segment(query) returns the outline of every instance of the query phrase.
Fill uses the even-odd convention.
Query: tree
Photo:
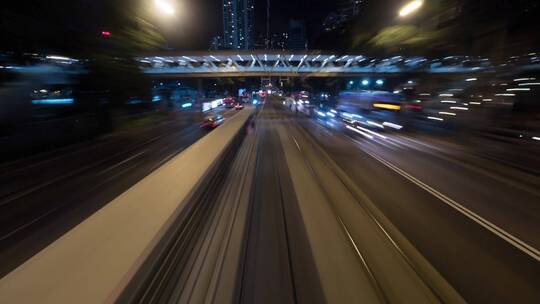
[[[145,52],[155,50],[164,45],[164,40],[150,21],[148,2],[136,2],[125,0],[112,0],[107,3],[108,20],[106,22],[110,28],[115,29],[110,36],[100,36],[96,32],[97,42],[92,43],[92,47],[87,49],[86,57],[90,59],[89,66],[90,77],[88,77],[89,85],[98,90],[108,92],[112,106],[122,106],[130,97],[135,96],[150,104],[151,80],[141,71],[135,58]]]

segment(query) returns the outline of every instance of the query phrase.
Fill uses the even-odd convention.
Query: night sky
[[[57,0],[53,1],[33,0],[20,0],[3,3],[0,13],[0,34],[5,34],[10,37],[31,37],[39,42],[30,42],[30,47],[40,47],[40,45],[61,45],[69,37],[65,36],[66,31],[87,35],[105,30],[115,33],[115,26],[109,21],[117,19],[109,7],[113,0]],[[161,16],[156,13],[152,21],[166,39],[170,48],[180,50],[208,50],[210,39],[214,36],[222,34],[222,0],[169,0],[177,6],[177,15],[173,18]],[[271,0],[271,33],[278,33],[287,31],[289,18],[302,19],[307,23],[308,36],[320,28],[325,18],[330,12],[335,10],[347,0]],[[256,11],[255,22],[255,32],[264,35],[266,31],[266,0],[255,0]],[[140,1],[147,1],[151,9],[153,0],[115,0],[122,8],[134,6]],[[0,40],[0,49],[7,49],[11,45],[3,46]],[[26,38],[21,38],[21,46]],[[6,43],[15,44],[11,41]]]
[[[176,49],[204,49],[208,48],[211,37],[222,34],[222,0],[177,0],[179,4],[188,12],[187,16],[181,15],[174,27],[167,21],[159,22],[159,28],[169,42],[169,46]],[[335,10],[342,0],[271,0],[271,32],[282,32],[287,30],[288,20],[292,18],[300,19],[304,19],[308,25],[308,29],[316,26],[320,26],[330,11]],[[266,12],[266,0],[255,0],[256,12],[256,33],[265,34]]]

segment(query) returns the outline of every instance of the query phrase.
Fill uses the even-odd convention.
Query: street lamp
[[[408,3],[401,8],[399,12],[399,16],[401,17],[405,17],[413,13],[423,6],[424,2],[423,0],[415,0]]]
[[[168,15],[173,15],[175,14],[175,10],[172,4],[170,3],[166,0],[154,0],[154,3],[159,10],[164,13]]]

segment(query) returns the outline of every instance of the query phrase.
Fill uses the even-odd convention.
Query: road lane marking
[[[293,135],[292,137],[299,151],[302,152],[300,147],[295,137]]]
[[[367,262],[364,256],[359,249],[357,245],[349,231],[347,227],[340,216],[336,215],[340,223],[348,238],[356,253],[361,262],[363,267],[366,271],[369,278],[374,288],[384,304],[385,303],[390,303],[380,284]]]
[[[400,175],[412,182],[437,198],[446,204],[496,235],[537,261],[540,262],[540,251],[518,238],[479,215],[443,194],[404,171],[393,164],[370,152],[363,149],[362,150],[376,160]]]
[[[110,167],[99,172],[98,175],[101,175],[114,169],[122,165],[139,156],[145,153],[148,149],[144,149],[144,150],[138,153],[137,153],[130,157]]]

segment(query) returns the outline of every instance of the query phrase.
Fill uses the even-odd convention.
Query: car
[[[237,110],[241,110],[244,109],[244,105],[240,103],[236,104],[234,108]]]
[[[221,115],[217,114],[217,115],[206,116],[201,124],[201,128],[209,130],[215,129],[216,128],[224,122],[224,117]]]
[[[228,97],[223,99],[223,103],[226,108],[233,108],[237,102],[233,97]]]

